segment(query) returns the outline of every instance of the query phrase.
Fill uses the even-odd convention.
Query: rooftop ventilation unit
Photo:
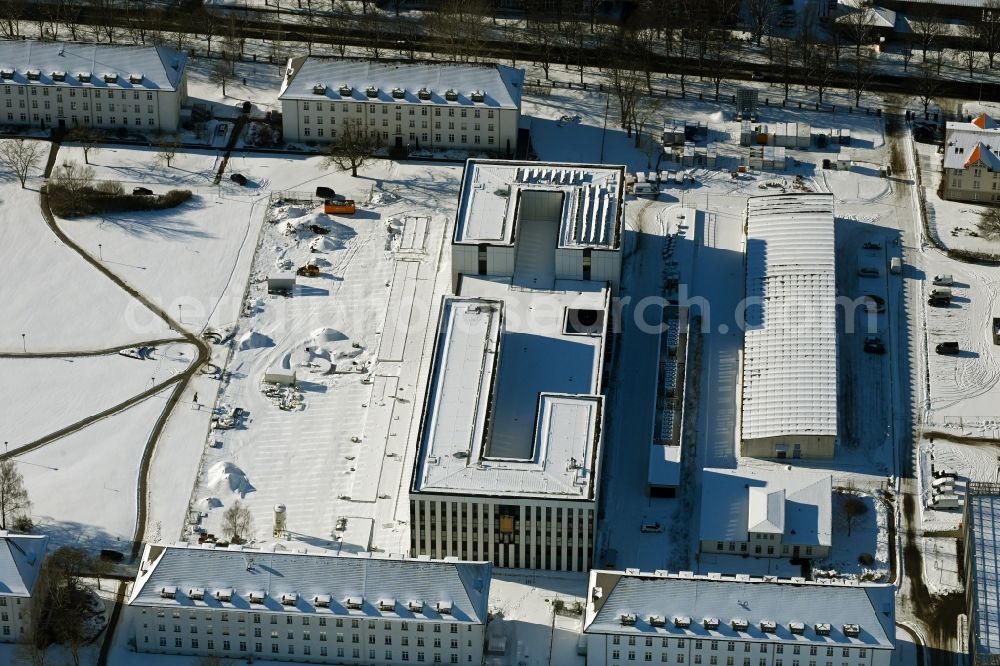
[[[86,72],[82,72],[77,74],[78,80],[83,83],[90,83],[92,78],[92,73]]]
[[[133,84],[142,84],[145,76],[141,73],[129,73],[129,82]]]
[[[446,101],[458,101],[458,95],[456,91],[452,89],[448,89],[445,93],[445,97]]]
[[[623,613],[620,618],[621,625],[626,626],[633,626],[637,623],[637,618],[636,614],[632,613]]]
[[[325,95],[327,89],[325,84],[318,83],[313,85],[313,94],[320,95]]]
[[[313,596],[313,603],[316,607],[323,608],[329,608],[331,603],[331,598],[329,594],[318,594]]]
[[[791,634],[796,635],[803,635],[805,630],[805,626],[803,622],[794,621],[789,623],[789,629]]]
[[[160,594],[161,598],[168,599],[172,599],[176,598],[176,594],[177,590],[176,586],[163,586],[160,590]]]
[[[814,625],[814,629],[815,633],[819,636],[829,636],[831,632],[831,625],[828,623],[818,623]]]
[[[371,86],[366,89],[366,93],[367,97],[372,98],[376,98],[378,95],[378,90],[375,86]]]
[[[845,624],[842,629],[845,636],[855,638],[859,637],[860,633],[860,626],[856,624]]]
[[[31,81],[36,81],[40,79],[40,72],[37,70],[32,70],[30,69],[26,71],[26,78]]]
[[[287,606],[294,606],[297,602],[298,598],[298,594],[295,592],[290,592],[281,594],[281,604]]]
[[[473,102],[481,103],[485,101],[485,93],[479,90],[470,92],[470,97]]]
[[[406,603],[406,608],[410,611],[416,613],[422,612],[424,605],[422,601],[418,600],[408,600]]]
[[[718,618],[712,617],[708,617],[703,619],[703,625],[706,630],[716,630],[719,628],[720,622]]]
[[[736,631],[746,632],[748,629],[748,620],[741,618],[734,618],[731,623],[732,629]]]
[[[222,602],[230,602],[233,596],[233,592],[234,592],[232,588],[223,588],[215,591],[214,595],[216,599]]]
[[[655,627],[665,627],[665,618],[662,616],[653,615],[648,617],[648,621],[649,625]]]
[[[51,73],[52,81],[61,82],[65,81],[65,72],[61,71],[55,71]]]
[[[118,73],[107,73],[103,75],[104,82],[109,83],[118,83]]]
[[[339,90],[339,94],[343,97],[351,97],[353,93],[353,87],[345,84],[340,86]]]
[[[205,592],[203,588],[199,587],[195,587],[188,590],[188,597],[193,600],[203,600]]]
[[[431,93],[425,86],[418,91],[417,95],[420,100],[431,100]]]
[[[776,623],[771,620],[761,620],[759,625],[760,629],[763,633],[775,633],[776,629]]]
[[[386,612],[390,612],[395,610],[396,604],[396,599],[380,599],[378,602],[378,607],[380,611]]]
[[[248,592],[248,599],[251,604],[263,604],[265,599],[266,595],[264,591],[255,590]]]
[[[691,618],[686,616],[678,616],[673,618],[673,622],[675,627],[685,629],[689,628],[691,625]]]
[[[359,597],[349,597],[344,601],[344,606],[349,610],[361,610],[363,605],[363,600]]]
[[[397,87],[392,90],[391,94],[394,99],[403,99],[405,96],[405,90]]]
[[[439,601],[435,606],[435,610],[440,614],[445,615],[452,615],[453,605],[451,601]]]

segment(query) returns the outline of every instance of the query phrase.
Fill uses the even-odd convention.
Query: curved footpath
[[[193,345],[197,351],[196,357],[185,371],[117,407],[126,408],[174,383],[175,388],[167,398],[166,403],[149,436],[142,455],[137,483],[137,519],[130,556],[133,560],[138,557],[145,535],[148,510],[148,477],[151,460],[161,434],[180,397],[194,376],[210,357],[210,346],[197,335],[186,330],[162,308],[126,282],[72,240],[58,225],[51,211],[45,183],[40,189],[39,203],[43,219],[54,235],[69,248],[76,252],[95,269],[155,314],[171,328],[179,333],[182,341]],[[106,664],[113,641],[113,636],[124,601],[125,582],[119,588],[119,593],[105,635],[97,662],[99,666]],[[60,143],[52,142],[45,172],[46,178],[50,174]]]

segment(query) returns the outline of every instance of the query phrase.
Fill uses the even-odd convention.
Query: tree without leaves
[[[973,24],[962,24],[959,28],[959,34],[962,47],[960,52],[961,57],[967,68],[970,79],[974,78],[975,70],[980,61],[982,46],[980,38],[980,34],[977,26]]]
[[[930,13],[916,16],[909,19],[911,29],[916,37],[922,53],[922,62],[927,62],[927,52],[942,34],[942,26],[940,18],[935,11]]]
[[[165,162],[168,168],[172,166],[172,161],[175,157],[180,144],[176,137],[172,136],[163,136],[157,143],[158,151],[157,158]]]
[[[639,98],[636,104],[635,115],[636,128],[635,147],[640,148],[644,128],[650,122],[661,116],[663,112],[663,99],[651,96],[644,96]],[[651,136],[655,138],[655,132],[650,132]]]
[[[919,74],[916,79],[916,87],[917,97],[923,106],[924,116],[927,119],[929,106],[932,100],[937,96],[940,89],[940,82],[931,63],[922,63],[919,69]]]
[[[855,58],[861,58],[863,48],[871,43],[874,37],[875,14],[869,2],[859,2],[859,4],[837,19],[836,24],[854,46],[854,52]]]
[[[221,87],[223,97],[227,97],[226,88],[227,83],[232,77],[232,66],[226,57],[214,62],[209,73],[209,78],[211,82]]]
[[[852,56],[849,64],[850,88],[854,95],[855,101],[855,106],[859,106],[862,94],[866,91],[874,73],[875,55],[873,51],[867,48]]]
[[[631,138],[635,117],[635,110],[638,97],[638,88],[641,76],[637,72],[629,67],[626,58],[619,58],[617,62],[609,68],[612,88],[619,105],[620,121],[621,127],[626,130],[627,135]]]
[[[753,39],[758,47],[762,45],[762,40],[764,35],[772,25],[778,13],[779,8],[779,4],[778,0],[746,0],[744,4],[747,14],[750,20],[751,34]]]
[[[993,239],[1000,238],[1000,208],[987,208],[980,213],[977,223],[977,228],[980,234],[989,239]]]
[[[43,144],[37,141],[21,139],[0,140],[0,163],[12,172],[18,179],[22,188],[24,190],[27,177],[31,169],[36,168],[41,161],[44,151]]]
[[[16,466],[16,462],[10,458],[0,459],[0,529],[8,529],[18,517],[28,514],[31,504],[28,494],[23,482],[23,478]]]
[[[82,580],[84,573],[93,570],[93,561],[82,548],[62,547],[44,559],[36,584],[33,596],[30,634],[38,650],[43,650],[53,643],[60,643],[68,646],[75,665],[80,666],[79,650],[90,637],[88,633],[89,625],[96,613],[91,604],[93,592]]]
[[[243,543],[253,535],[253,516],[249,509],[244,504],[237,500],[223,513],[222,532],[232,543]]]
[[[103,132],[96,128],[79,127],[73,130],[68,135],[67,139],[80,143],[85,156],[85,164],[89,164],[89,157],[92,152],[96,153],[100,151],[100,145],[105,139]]]
[[[343,130],[339,133],[337,141],[328,145],[324,150],[325,156],[323,162],[324,169],[335,168],[345,171],[350,170],[352,177],[358,177],[358,170],[374,158],[374,152],[382,146],[381,136],[375,131],[369,134],[360,120],[347,120],[343,125]]]
[[[990,68],[994,68],[994,60],[1000,49],[1000,0],[986,0],[981,13],[974,24],[978,34],[979,41],[986,54]]]
[[[852,527],[855,520],[868,512],[868,506],[861,498],[856,495],[851,494],[844,497],[841,504],[841,508],[844,514],[848,531],[848,536],[851,536]]]

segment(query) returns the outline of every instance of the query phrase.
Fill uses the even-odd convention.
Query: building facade
[[[180,110],[187,98],[186,55],[166,47],[118,47],[110,45],[22,41],[0,41],[0,123],[46,129],[88,127],[109,131],[122,130],[145,132],[176,132],[179,127]]]
[[[838,436],[838,393],[834,203],[831,194],[809,193],[749,197],[747,205],[745,249],[746,293],[740,423],[742,456],[780,459],[833,457]]]
[[[262,659],[333,664],[480,664],[483,654],[491,572],[489,563],[360,557],[256,550],[237,546],[227,548],[147,545],[128,606],[138,652],[224,657],[230,659]]]
[[[43,561],[48,538],[44,536],[34,535],[11,534],[5,531],[0,531],[0,610],[0,642],[16,642],[24,640],[30,624],[30,606],[35,585]]]
[[[942,180],[942,194],[945,199],[988,203],[1000,201],[1000,127],[994,119],[984,113],[969,122],[950,121],[946,125]]]
[[[973,666],[994,666],[1000,663],[1000,629],[996,622],[1000,608],[1000,581],[995,564],[1000,544],[998,540],[998,530],[1000,519],[1000,484],[984,482],[970,482],[966,489],[964,516],[962,527],[964,543],[964,563],[966,587],[966,610],[968,618],[968,647],[969,663]]]
[[[485,560],[504,567],[586,571],[592,564],[603,440],[605,378],[613,341],[611,297],[619,281],[623,168],[470,159],[466,166],[452,251],[454,295],[443,298],[410,495],[411,553]]]
[[[731,576],[627,572],[594,570],[590,575],[584,628],[587,666],[612,666],[644,663],[748,666],[890,666],[894,647],[894,587],[887,585],[807,582],[803,579],[753,578],[745,575]]]
[[[831,476],[800,471],[745,469],[740,470],[720,469],[705,469],[702,478],[702,504],[707,510],[702,512],[699,538],[701,552],[755,557],[821,559],[829,555],[832,544],[832,480]]]
[[[292,142],[336,142],[347,131],[361,131],[378,138],[386,147],[435,150],[454,149],[512,156],[516,149],[524,71],[504,66],[480,66],[431,63],[399,63],[299,57],[289,60],[280,96],[284,140]]]

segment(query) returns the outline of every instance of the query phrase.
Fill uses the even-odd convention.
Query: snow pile
[[[204,497],[199,500],[196,505],[199,510],[206,513],[212,509],[221,507],[223,504],[219,498],[212,496]]]
[[[399,200],[399,196],[390,192],[377,192],[372,195],[370,202],[370,205],[385,205],[393,203]]]
[[[327,252],[334,251],[340,248],[341,244],[333,238],[327,235],[316,237],[310,244],[310,249],[314,252]]]
[[[306,213],[305,209],[295,206],[290,206],[284,210],[283,216],[287,219],[291,219],[303,217]]]
[[[267,335],[254,331],[249,331],[240,337],[239,348],[242,351],[259,348],[274,347],[274,341]]]
[[[333,342],[346,339],[346,336],[338,330],[328,327],[321,327],[312,331],[310,335],[311,339],[317,344],[321,344],[325,342]]]
[[[208,472],[206,481],[209,488],[218,489],[226,488],[231,492],[243,497],[254,488],[249,484],[243,471],[233,463],[220,461],[211,467]]]

